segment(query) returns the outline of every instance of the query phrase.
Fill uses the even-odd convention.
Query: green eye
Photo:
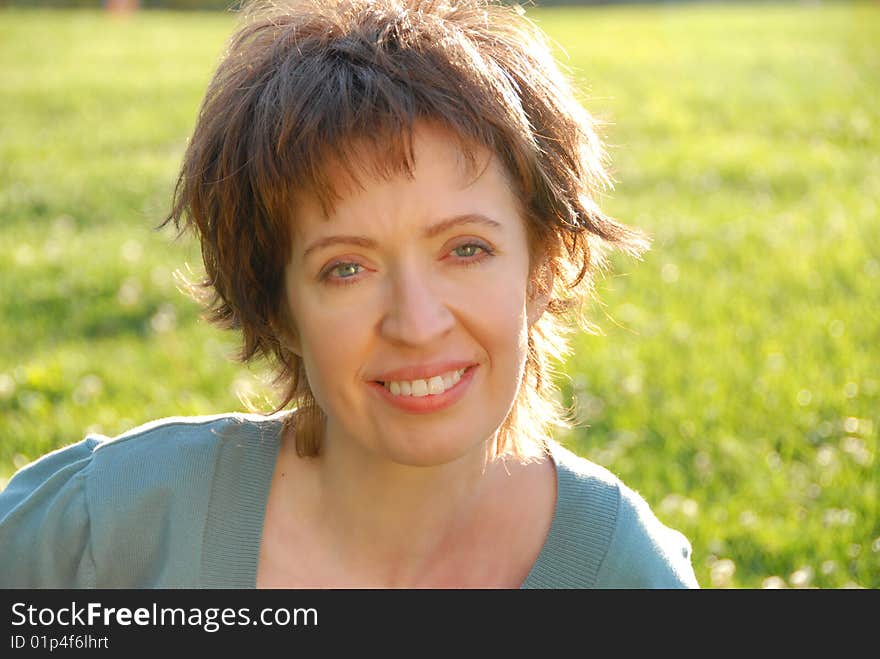
[[[454,251],[458,252],[458,255],[464,258],[467,258],[476,255],[478,249],[482,249],[482,247],[478,245],[474,244],[469,244],[458,247]],[[463,250],[469,253],[461,253],[462,249]]]
[[[360,266],[355,263],[347,263],[343,264],[340,264],[334,268],[332,272],[337,273],[340,277],[345,278],[356,275],[357,274],[357,270]]]

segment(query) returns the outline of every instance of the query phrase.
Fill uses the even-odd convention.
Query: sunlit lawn
[[[604,305],[589,309],[605,335],[580,337],[563,382],[566,400],[576,399],[584,427],[560,439],[618,474],[647,498],[662,519],[691,538],[697,575],[703,586],[880,586],[880,527],[877,484],[880,393],[880,70],[880,8],[876,5],[683,6],[529,11],[557,39],[593,113],[605,120],[618,186],[603,202],[615,215],[654,234],[654,247],[642,262],[615,258],[615,273],[599,285]],[[143,13],[123,22],[99,13],[2,11],[0,22],[0,479],[44,452],[96,431],[111,435],[156,417],[244,409],[237,394],[262,390],[257,375],[226,360],[235,340],[204,324],[195,305],[176,290],[173,270],[200,264],[196,245],[152,228],[161,221],[201,95],[234,22],[230,15]]]

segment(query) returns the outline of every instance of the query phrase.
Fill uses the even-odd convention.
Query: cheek
[[[376,346],[373,328],[373,319],[367,320],[364,315],[367,307],[362,301],[356,305],[327,307],[328,305],[309,306],[310,313],[305,314],[307,319],[303,324],[302,356],[309,387],[316,402],[326,415],[345,426],[353,419],[364,419],[368,412],[368,401],[362,377],[362,368],[369,363]],[[356,432],[358,428],[350,427],[348,432]]]
[[[484,294],[474,300],[465,322],[471,333],[486,351],[493,373],[497,374],[499,383],[507,382],[514,386],[519,381],[518,374],[525,362],[528,342],[528,329],[525,308],[525,293],[511,287],[494,289],[492,294]]]
[[[505,283],[497,286],[494,294],[485,296],[480,306],[480,316],[485,318],[486,340],[498,394],[502,398],[512,400],[519,388],[528,353],[528,330],[525,283],[527,276],[525,268],[511,269]]]
[[[298,337],[298,351],[303,361],[310,388],[319,405],[326,406],[327,395],[334,387],[334,383],[341,374],[350,372],[359,341],[358,332],[363,333],[364,329],[353,321],[356,314],[351,311],[331,309],[319,299],[313,299],[306,293],[299,291],[288,292],[288,302],[292,317],[297,319]]]

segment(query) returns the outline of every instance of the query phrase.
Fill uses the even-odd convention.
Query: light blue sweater
[[[260,541],[269,488],[278,451],[282,421],[280,416],[228,414],[219,416],[163,419],[137,428],[114,439],[95,436],[49,454],[19,471],[0,495],[0,587],[147,588],[255,588]],[[557,501],[552,524],[545,543],[522,588],[663,588],[698,587],[690,561],[691,548],[685,536],[661,524],[641,497],[609,472],[553,443],[551,453],[557,469]]]

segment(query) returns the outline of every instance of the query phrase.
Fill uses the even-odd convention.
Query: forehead
[[[494,197],[516,197],[514,187],[508,173],[495,156],[486,147],[469,142],[452,132],[432,125],[420,125],[409,136],[392,141],[387,148],[373,140],[362,139],[348,145],[343,152],[335,152],[324,159],[312,185],[307,186],[294,196],[294,234],[309,232],[325,224],[340,221],[367,211],[371,205],[393,206],[413,196],[422,198],[428,207],[435,207],[438,212],[445,206],[454,206],[456,201],[473,201],[488,194]]]

